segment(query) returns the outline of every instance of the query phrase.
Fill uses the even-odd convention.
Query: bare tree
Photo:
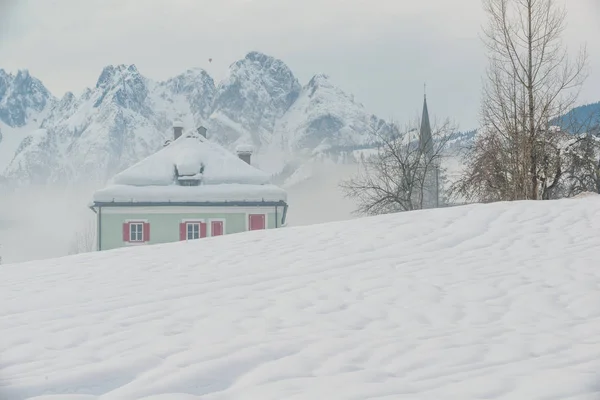
[[[420,143],[414,128],[402,134],[397,126],[392,123],[392,130],[383,132],[378,130],[371,133],[377,146],[373,154],[361,157],[359,175],[349,180],[343,181],[340,185],[346,196],[355,199],[358,204],[356,212],[360,214],[373,215],[435,207],[442,196],[439,190],[444,179],[444,171],[441,165],[442,153],[456,130],[446,121],[440,128],[432,130],[432,139],[430,144],[424,145]]]
[[[587,192],[600,193],[600,137],[594,134],[588,133],[575,136],[566,147],[565,154],[565,175],[563,180],[561,189],[565,197],[572,197]]]
[[[484,31],[484,42],[488,51],[489,64],[484,85],[481,115],[482,128],[469,154],[464,176],[454,186],[454,192],[473,200],[485,201],[553,198],[564,171],[562,166],[565,133],[551,126],[551,122],[572,108],[585,77],[587,55],[584,47],[574,62],[569,59],[566,49],[562,46],[561,39],[565,24],[566,10],[557,6],[555,0],[483,0],[485,10],[489,18],[489,25]]]
[[[96,248],[96,232],[94,220],[90,220],[85,222],[82,226],[80,230],[78,230],[71,242],[69,249],[68,254],[72,255],[87,252],[93,252]]]

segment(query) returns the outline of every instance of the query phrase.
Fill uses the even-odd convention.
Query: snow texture
[[[0,267],[0,398],[48,400],[210,400],[259,399],[263,400],[366,399],[390,400],[499,399],[592,400],[600,396],[600,246],[600,201],[595,196],[573,200],[503,203],[421,211],[313,226],[245,233],[195,241],[124,249]]]

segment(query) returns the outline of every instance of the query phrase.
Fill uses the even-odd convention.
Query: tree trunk
[[[528,119],[529,127],[530,146],[531,156],[531,164],[530,168],[532,189],[531,193],[532,199],[537,200],[539,197],[537,169],[537,144],[535,128],[535,105],[534,92],[533,61],[533,37],[532,24],[533,0],[528,0],[528,17],[528,33],[527,37],[528,43],[527,87],[529,111]]]

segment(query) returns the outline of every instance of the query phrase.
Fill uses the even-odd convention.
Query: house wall
[[[211,220],[224,220],[224,234],[240,233],[249,230],[249,214],[266,214],[266,228],[271,229],[282,226],[283,207],[277,207],[277,214],[274,207],[232,207],[228,208],[198,207],[174,207],[163,206],[159,207],[102,207],[99,212],[100,234],[100,250],[107,250],[121,247],[176,242],[180,240],[179,225],[186,220],[201,220],[209,225]],[[145,243],[129,243],[123,241],[123,224],[129,221],[135,221],[146,222],[150,224],[150,240]],[[209,227],[208,236],[211,236]]]

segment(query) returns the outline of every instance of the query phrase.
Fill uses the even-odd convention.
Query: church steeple
[[[423,109],[421,123],[419,141],[419,146],[421,151],[425,153],[428,158],[433,157],[433,144],[431,128],[427,104],[426,91],[424,97]]]

